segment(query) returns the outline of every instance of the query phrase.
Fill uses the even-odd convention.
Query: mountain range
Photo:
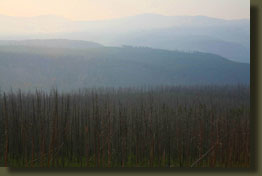
[[[249,84],[250,78],[250,65],[247,63],[242,63],[236,62],[215,54],[200,52],[186,52],[171,50],[157,49],[146,47],[134,47],[130,46],[114,47],[108,47],[94,42],[55,39],[51,40],[37,40],[15,41],[0,41],[0,89],[6,91],[11,89],[33,90],[37,89],[50,90],[53,86],[63,91],[68,91],[80,88],[93,87],[122,87],[172,85],[192,85],[215,84]]]
[[[192,51],[197,51],[211,53],[219,55],[234,61],[248,63],[250,62],[250,19],[228,20],[220,19],[203,16],[167,16],[156,14],[141,14],[139,15],[116,19],[92,21],[74,21],[64,18],[52,15],[32,17],[22,18],[0,15],[0,23],[2,24],[0,30],[0,40],[7,40],[41,39],[64,38],[74,40],[81,40],[97,42],[107,46],[115,46],[119,47],[123,45],[128,45],[155,48],[169,50]]]

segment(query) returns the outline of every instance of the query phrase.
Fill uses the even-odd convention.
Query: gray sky
[[[154,13],[173,16],[178,15],[201,15],[226,19],[231,19],[250,18],[250,0],[0,0],[0,14],[12,16],[26,17],[44,15],[55,15],[74,20],[92,20],[116,18],[127,16],[131,16],[143,13]]]

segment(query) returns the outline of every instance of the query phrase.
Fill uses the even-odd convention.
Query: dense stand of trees
[[[0,92],[0,161],[2,165],[13,167],[191,167],[250,167],[250,91],[248,86],[194,86],[180,87],[164,86],[152,88],[123,88],[116,89],[110,88],[81,90],[69,93],[63,93],[53,90],[48,93],[43,91],[27,92]]]

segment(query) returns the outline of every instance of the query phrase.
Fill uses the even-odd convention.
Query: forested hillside
[[[17,45],[19,46],[10,46],[4,45],[0,46],[0,85],[2,90],[16,89],[29,90],[41,89],[46,90],[50,90],[50,88],[55,87],[59,90],[69,90],[88,87],[98,87],[102,86],[109,87],[114,87],[166,85],[225,84],[249,84],[250,76],[250,65],[248,64],[234,62],[220,56],[212,54],[196,52],[184,52],[155,49],[140,47],[131,47],[127,46],[121,47],[104,47],[97,44],[98,47],[72,48],[60,47],[58,44],[57,47],[33,46]]]

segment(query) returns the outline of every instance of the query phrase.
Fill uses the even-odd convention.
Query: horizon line
[[[0,13],[0,16],[4,16],[14,18],[29,18],[46,17],[55,17],[70,21],[78,22],[89,21],[89,22],[96,21],[101,21],[114,20],[127,18],[139,16],[146,15],[153,15],[167,17],[205,17],[215,19],[223,20],[227,21],[238,20],[250,20],[250,16],[249,18],[233,18],[229,19],[218,17],[214,17],[201,14],[197,15],[168,15],[157,13],[139,13],[134,15],[130,15],[119,17],[108,18],[100,19],[93,19],[79,20],[71,19],[67,17],[61,15],[53,14],[46,14],[30,16],[16,16],[4,14]]]

